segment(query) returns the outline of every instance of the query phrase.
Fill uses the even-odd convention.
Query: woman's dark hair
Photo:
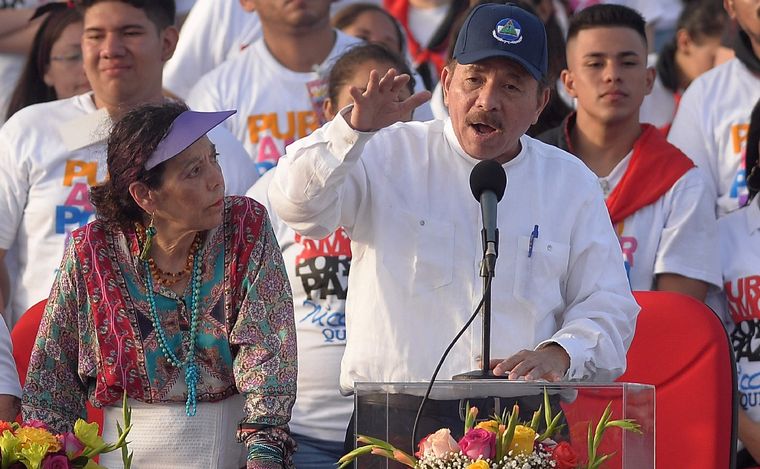
[[[11,96],[6,115],[6,120],[19,110],[30,105],[54,100],[58,98],[53,87],[47,85],[43,78],[51,63],[50,56],[53,45],[61,36],[66,27],[82,21],[82,17],[76,9],[66,7],[49,12],[46,16],[34,37],[30,52],[27,58],[26,64]]]
[[[150,170],[145,170],[145,164],[160,142],[167,134],[174,120],[183,112],[188,110],[186,105],[175,102],[158,105],[146,105],[135,108],[115,123],[108,137],[107,156],[108,180],[90,189],[90,202],[94,206],[97,217],[108,222],[114,222],[126,227],[143,220],[145,213],[136,203],[129,192],[129,186],[135,182],[143,182],[148,188],[155,189],[161,187],[165,161]]]
[[[154,23],[159,31],[161,31],[175,23],[176,15],[176,5],[174,0],[77,0],[76,4],[82,13],[94,5],[104,1],[119,1],[127,4],[135,8],[143,10],[148,18]]]
[[[348,5],[337,12],[331,19],[331,23],[334,29],[342,30],[352,25],[357,19],[361,15],[366,12],[376,12],[385,16],[391,21],[394,26],[394,32],[396,36],[402,53],[406,50],[406,40],[398,21],[386,10],[379,5],[368,3],[354,3]]]
[[[344,87],[354,74],[357,67],[369,61],[373,61],[390,64],[394,68],[401,74],[407,74],[412,77],[412,72],[404,59],[394,52],[379,44],[369,43],[364,43],[351,48],[341,55],[331,68],[328,78],[328,96],[333,103],[337,103],[338,96],[342,87]],[[414,77],[410,79],[407,85],[408,89],[413,95],[415,84]]]
[[[751,114],[745,149],[745,172],[747,185],[751,200],[760,190],[760,168],[758,165],[760,158],[760,100],[758,100],[753,109]]]
[[[728,17],[720,1],[713,0],[693,0],[683,10],[678,20],[677,30],[685,30],[695,42],[700,42],[706,38],[712,37],[716,38],[721,37],[728,21]],[[666,89],[674,93],[680,89],[680,79],[677,66],[675,62],[675,56],[677,49],[677,38],[675,37],[664,45],[658,57],[656,66],[657,74]]]

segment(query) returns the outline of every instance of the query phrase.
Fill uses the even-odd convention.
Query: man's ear
[[[250,13],[255,11],[255,2],[252,0],[239,0],[241,6],[246,12]]]
[[[128,190],[135,203],[147,213],[151,214],[155,212],[156,208],[155,199],[152,191],[147,186],[147,185],[141,182],[134,182],[129,185]]]
[[[648,96],[651,92],[656,78],[656,67],[647,67],[646,72],[646,93]]]
[[[179,36],[179,30],[173,25],[168,27],[163,30],[161,39],[162,43],[161,59],[164,62],[168,61],[173,55],[175,51],[177,44]]]
[[[449,89],[451,85],[451,81],[453,73],[449,69],[449,64],[442,69],[441,76],[440,80],[442,84],[443,100],[446,107],[448,108],[449,104],[448,101]]]
[[[734,0],[724,0],[723,2],[724,8],[728,14],[731,19],[734,20],[736,19],[736,14],[734,6]]]
[[[563,69],[560,75],[560,78],[567,92],[571,97],[576,98],[577,94],[574,85],[574,77],[572,72],[568,69]]]
[[[547,105],[551,97],[551,89],[548,85],[543,91],[539,99],[537,111],[534,117],[532,124],[533,126],[537,123],[540,116],[544,109]]]

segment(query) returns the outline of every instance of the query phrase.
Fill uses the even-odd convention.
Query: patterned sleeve
[[[23,392],[22,409],[24,420],[35,419],[41,420],[56,432],[71,431],[77,418],[85,418],[85,403],[87,388],[78,372],[80,344],[88,344],[90,339],[79,333],[88,327],[78,321],[89,316],[86,290],[80,266],[74,248],[73,241],[67,247],[62,262],[40,323],[38,334],[31,355],[27,377]]]
[[[247,273],[242,286],[243,298],[239,312],[230,334],[230,346],[238,350],[233,363],[237,389],[245,395],[245,416],[239,437],[248,447],[248,468],[292,468],[292,455],[295,445],[289,434],[287,425],[296,394],[297,362],[296,339],[292,298],[290,287],[281,253],[266,214],[264,222],[249,261]]]

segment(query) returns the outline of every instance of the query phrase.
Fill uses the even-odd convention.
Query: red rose
[[[576,454],[571,445],[566,442],[561,442],[552,449],[552,457],[556,463],[556,469],[576,469],[578,466],[578,459]]]
[[[13,432],[13,427],[11,423],[6,421],[0,421],[0,436],[5,430],[9,430],[12,434]]]
[[[470,458],[474,460],[480,456],[485,459],[494,457],[495,451],[496,436],[495,434],[481,428],[476,428],[469,431],[459,442],[459,446],[462,452]]]

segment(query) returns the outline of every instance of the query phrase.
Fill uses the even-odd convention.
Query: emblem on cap
[[[499,21],[496,25],[492,33],[493,37],[502,43],[511,44],[516,44],[521,42],[523,38],[521,34],[521,26],[517,21],[511,18],[506,18]]]

